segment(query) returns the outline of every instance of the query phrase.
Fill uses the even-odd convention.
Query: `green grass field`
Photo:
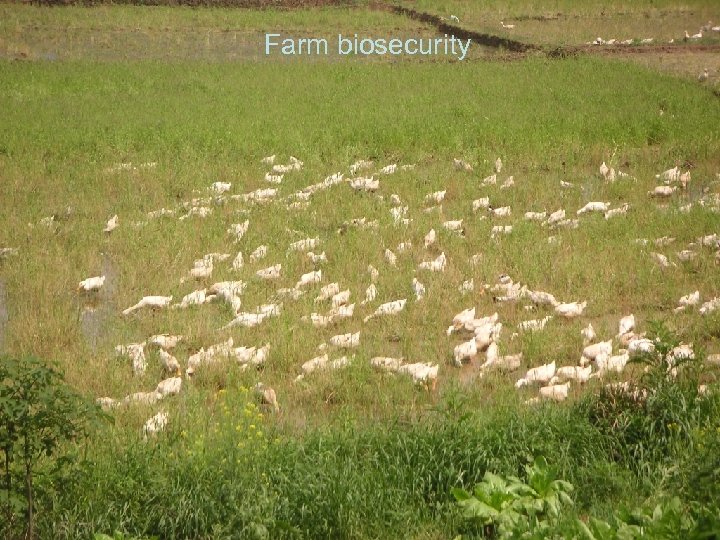
[[[625,61],[583,56],[555,61],[536,54],[513,60],[474,57],[464,62],[328,60],[282,62],[232,54],[231,43],[205,56],[185,51],[199,34],[242,32],[250,41],[273,29],[311,36],[326,31],[361,31],[377,35],[432,35],[432,29],[383,11],[359,8],[294,11],[119,7],[53,9],[4,4],[0,8],[0,202],[0,247],[17,248],[17,254],[0,258],[0,351],[15,357],[30,354],[59,363],[70,385],[92,399],[152,390],[163,377],[158,352],[147,349],[148,370],[140,376],[113,349],[165,332],[187,337],[174,352],[185,371],[189,355],[232,337],[236,347],[270,345],[270,356],[261,369],[242,369],[231,360],[199,369],[178,394],[153,405],[133,404],[111,410],[115,421],[65,450],[76,458],[57,485],[38,480],[39,536],[75,538],[115,532],[163,538],[441,538],[482,535],[483,530],[468,530],[449,493],[453,486],[471,487],[487,471],[517,475],[529,457],[542,455],[576,488],[574,505],[561,526],[679,495],[688,515],[719,508],[717,490],[707,476],[720,443],[716,374],[710,367],[699,378],[711,390],[707,405],[664,401],[663,435],[639,428],[632,442],[617,425],[608,428],[591,413],[605,381],[640,379],[641,367],[583,385],[572,384],[567,403],[524,404],[538,388],[516,390],[513,383],[528,369],[555,360],[558,366],[576,365],[584,347],[580,330],[592,322],[600,341],[615,337],[620,317],[635,314],[638,334],[660,320],[700,354],[720,353],[720,311],[701,316],[696,307],[673,314],[679,298],[698,289],[703,303],[720,295],[718,248],[697,246],[698,237],[720,233],[720,102],[709,86]],[[253,311],[313,269],[322,269],[322,281],[296,300],[284,298],[281,313],[254,328],[221,329],[235,316],[227,303],[120,314],[145,295],[182,296],[224,280],[246,281],[241,310]],[[455,314],[474,305],[478,318],[497,312],[504,327],[498,343],[501,354],[524,353],[518,372],[480,375],[476,363],[455,368],[452,348],[468,338],[445,334]],[[541,332],[519,332],[519,323],[554,313],[548,305],[525,311],[531,301],[496,302],[482,284],[494,285],[501,274],[567,302],[587,300],[586,312],[574,320],[555,316]],[[313,194],[306,209],[288,209],[290,195],[339,171],[350,179],[349,166],[360,159],[373,160],[377,193],[356,192],[345,182]],[[301,318],[331,307],[313,302],[321,286],[335,281],[350,292],[355,316],[317,329]],[[345,352],[330,346],[330,357],[351,356],[348,368],[315,372],[296,382],[303,363],[321,354],[317,347],[335,335],[360,331],[360,347]],[[376,355],[439,365],[437,388],[429,389],[370,367]],[[689,184],[664,201],[647,196],[661,181],[654,176],[676,165],[692,174]],[[277,185],[266,182],[262,158],[275,153],[280,164],[295,156],[305,164]],[[523,219],[523,213],[560,210],[580,220],[577,229],[554,229]],[[211,183],[232,182],[229,193],[203,202],[213,213],[180,220],[193,198],[208,197]],[[194,261],[209,253],[229,253],[208,279],[185,281]],[[302,252],[287,252],[290,242],[317,237],[328,261],[315,266]],[[627,215],[575,214],[590,200],[630,205]],[[141,431],[146,420],[162,409],[170,414],[167,430],[145,443]],[[280,413],[259,406],[251,389],[259,380],[276,390]],[[362,322],[379,304],[406,297],[402,313]],[[482,197],[513,210],[507,218],[473,210],[472,201]],[[540,7],[520,2],[489,6],[489,13],[536,14]],[[228,197],[277,187],[277,199],[258,205]],[[140,47],[136,56],[122,46],[131,29],[147,36],[155,51]],[[107,276],[100,294],[82,295],[77,282],[95,275]],[[376,299],[363,306],[371,264],[379,270]],[[597,172],[602,161],[629,176],[609,184]],[[445,252],[446,271],[433,274],[417,266]],[[411,223],[395,225],[391,195],[398,195]],[[254,272],[281,262],[281,279],[263,282]],[[425,195],[447,189],[441,208],[426,212]],[[248,219],[250,228],[237,244],[226,229]],[[499,156],[504,164],[496,185],[482,185]],[[443,221],[464,219],[464,238],[443,228]],[[345,225],[354,217],[378,221],[377,230]],[[85,38],[104,36],[107,55],[98,55]],[[671,431],[677,409],[687,415],[682,434]],[[252,263],[248,257],[260,244],[268,246],[268,257]],[[380,176],[380,168],[393,163],[415,167]],[[490,238],[495,225],[514,225],[508,236]],[[425,284],[426,297],[416,301],[412,278]],[[481,17],[490,15],[459,1],[443,10],[466,8]],[[672,266],[662,269],[650,253],[666,254]],[[180,52],[158,34],[180,35]],[[463,295],[457,287],[472,277],[476,290]],[[422,238],[434,227],[438,240],[426,249]],[[471,163],[473,172],[456,171],[454,158]],[[102,228],[116,214],[120,225],[109,235]],[[149,211],[175,210],[174,216],[148,218]],[[245,255],[242,269],[231,269],[238,251]],[[386,262],[385,249],[396,252],[397,267]],[[714,6],[697,3],[705,22]],[[651,244],[665,235],[676,239],[664,247]],[[685,248],[697,254],[688,262],[677,257]],[[511,175],[515,186],[499,187]]]

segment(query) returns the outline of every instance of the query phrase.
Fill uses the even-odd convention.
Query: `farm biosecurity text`
[[[460,60],[465,59],[470,47],[471,39],[463,40],[446,34],[441,38],[378,38],[360,37],[355,33],[351,38],[338,33],[335,51],[341,56],[348,55],[439,55],[452,56]],[[265,38],[265,55],[278,54],[289,56],[329,55],[331,50],[328,40],[324,38],[300,38],[284,37],[277,33],[266,33]]]

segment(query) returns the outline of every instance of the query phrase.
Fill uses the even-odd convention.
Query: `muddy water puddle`
[[[117,284],[117,272],[114,264],[108,255],[103,255],[101,274],[106,277],[104,285],[99,292],[89,293],[80,293],[80,328],[85,341],[94,352],[107,335],[110,322],[113,315],[114,305],[113,300]]]

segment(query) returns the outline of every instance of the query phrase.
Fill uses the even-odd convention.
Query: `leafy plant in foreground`
[[[581,521],[577,522],[581,536],[588,540],[621,540],[639,538],[650,538],[672,540],[677,538],[692,539],[707,539],[720,537],[720,519],[715,515],[702,515],[707,509],[702,510],[700,517],[693,516],[691,512],[685,510],[681,501],[677,496],[663,501],[650,508],[638,508],[631,510],[619,510],[608,522],[592,517],[587,524]]]
[[[16,526],[18,513],[24,512],[25,538],[34,538],[34,521],[33,474],[41,456],[52,457],[63,442],[86,436],[92,413],[99,414],[97,407],[88,403],[65,384],[61,373],[34,357],[13,358],[0,356],[0,449],[2,453],[3,478],[2,487],[5,493],[5,535],[9,535]]]
[[[550,522],[557,520],[564,506],[572,506],[573,502],[569,494],[574,487],[566,481],[556,479],[545,459],[540,457],[531,465],[526,465],[527,483],[512,475],[506,479],[486,471],[483,481],[475,486],[472,494],[462,489],[457,488],[452,491],[466,518],[483,526],[487,536],[506,538],[513,537],[521,533],[541,534],[550,529]]]

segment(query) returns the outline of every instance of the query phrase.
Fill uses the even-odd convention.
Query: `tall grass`
[[[175,429],[156,441],[143,443],[131,435],[117,433],[94,447],[78,468],[80,481],[61,491],[54,500],[54,509],[44,514],[43,532],[54,537],[81,537],[95,531],[121,530],[134,535],[155,535],[165,538],[220,538],[228,536],[259,537],[369,538],[383,536],[442,537],[461,527],[449,490],[454,486],[472,487],[488,471],[504,475],[519,475],[532,458],[544,456],[561,477],[574,484],[578,515],[590,512],[601,518],[623,504],[631,507],[659,495],[658,483],[646,474],[662,476],[663,466],[687,452],[677,446],[662,460],[648,459],[638,475],[637,463],[616,458],[613,449],[624,444],[622,438],[591,423],[583,407],[543,407],[532,411],[512,405],[459,417],[453,406],[419,421],[358,428],[353,422],[341,428],[312,430],[298,439],[264,432],[264,421],[254,418],[256,408],[228,395],[218,397],[207,428],[190,436]],[[706,427],[714,412],[695,419],[696,425]],[[239,425],[227,406],[245,411]]]

